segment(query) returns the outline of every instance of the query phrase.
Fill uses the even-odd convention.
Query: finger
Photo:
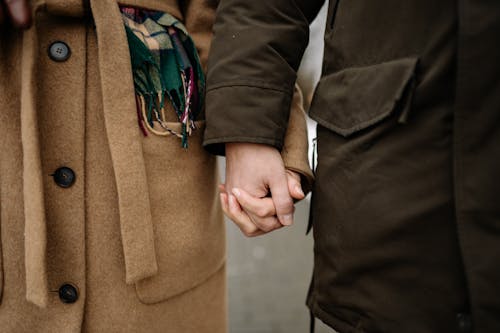
[[[260,229],[253,223],[245,212],[241,208],[236,199],[233,195],[229,195],[229,209],[231,214],[235,217],[235,221],[238,223],[241,230],[245,236],[249,237],[253,237],[261,235],[265,233],[264,231]]]
[[[223,210],[228,217],[236,224],[245,236],[249,237],[253,237],[258,236],[265,233],[261,230],[257,228],[257,227],[242,210],[234,196],[221,193],[221,201]]]
[[[244,209],[246,211],[250,212],[255,215],[262,218],[266,217],[275,216],[276,212],[272,198],[258,198],[251,195],[243,189],[233,188],[232,192],[237,198],[239,203]]]
[[[238,222],[235,222],[236,218],[234,217],[230,211],[229,207],[228,196],[226,193],[220,193],[220,200],[222,209],[225,215],[235,223],[239,228],[239,226]]]
[[[225,184],[219,184],[218,187],[219,191],[222,193],[227,193]]]
[[[247,212],[247,214],[252,222],[256,225],[258,229],[264,231],[262,232],[268,233],[275,230],[280,228],[283,227],[283,226],[276,217],[271,217],[263,218],[259,217]]]
[[[228,215],[229,211],[228,201],[228,197],[227,194],[223,193],[220,193],[220,201],[223,212],[227,215]]]
[[[287,226],[293,224],[293,219],[294,205],[288,189],[287,177],[283,174],[284,175],[275,177],[269,181],[269,185],[278,218],[281,224]]]
[[[19,28],[26,29],[30,27],[32,22],[31,10],[27,0],[5,0],[8,12],[14,25]]]
[[[225,193],[220,193],[220,200],[222,209],[226,216],[230,219],[239,227],[240,227],[241,222],[237,220],[237,219],[231,211],[229,206],[229,202],[228,195]]]
[[[301,200],[304,199],[305,195],[302,189],[300,175],[294,171],[288,170],[286,172],[289,192],[293,199]]]
[[[228,197],[227,193],[220,193],[220,199],[222,208],[227,217],[231,219],[240,229],[245,234],[250,237],[253,236],[257,236],[265,232],[260,232],[258,227],[252,226],[244,221],[246,220],[242,220],[236,217],[237,214],[232,213],[229,208]],[[272,229],[274,230],[279,228],[283,226],[276,220],[276,222]],[[260,230],[263,231],[265,230]]]
[[[275,211],[274,204],[271,198],[256,198],[245,191],[237,188],[233,188],[233,193],[244,212],[246,212],[251,221],[261,230],[265,232],[270,232],[282,226],[275,215]]]

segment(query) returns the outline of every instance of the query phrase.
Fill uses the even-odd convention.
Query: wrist
[[[232,156],[244,154],[246,155],[249,154],[253,155],[254,154],[270,153],[274,154],[275,153],[279,153],[278,149],[270,145],[258,143],[238,142],[232,143],[225,143],[226,156],[227,158]]]

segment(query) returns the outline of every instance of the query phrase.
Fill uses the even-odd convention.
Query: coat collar
[[[125,263],[126,283],[130,284],[155,275],[158,270],[155,251],[153,226],[145,168],[139,130],[136,124],[136,109],[128,45],[122,20],[116,0],[90,0],[90,9],[95,22],[99,49],[99,64],[105,124],[117,187],[121,234]],[[36,105],[37,98],[36,73],[36,62],[38,51],[38,42],[36,24],[23,36],[21,110],[21,132],[23,151],[25,234],[25,248],[26,294],[27,300],[41,307],[47,306],[49,291],[47,277],[46,256],[47,238],[44,195]],[[85,13],[84,0],[46,0],[34,4],[35,11],[46,10],[60,15],[81,16]],[[141,219],[131,218],[140,215]]]

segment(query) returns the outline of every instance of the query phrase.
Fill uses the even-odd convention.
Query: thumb
[[[302,189],[300,175],[294,171],[288,170],[287,169],[286,174],[288,184],[288,188],[289,192],[293,199],[300,200],[304,199],[305,195]]]

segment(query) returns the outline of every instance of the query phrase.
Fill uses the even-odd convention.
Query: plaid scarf
[[[195,128],[194,121],[203,108],[205,83],[205,79],[196,49],[184,26],[174,17],[166,13],[126,7],[122,7],[121,10],[129,45],[137,104],[139,126],[146,137],[148,132],[158,135],[168,135],[172,134],[182,139],[182,147],[187,148],[187,138]],[[180,134],[167,126],[167,120],[168,112],[175,112],[176,118],[182,125]]]

